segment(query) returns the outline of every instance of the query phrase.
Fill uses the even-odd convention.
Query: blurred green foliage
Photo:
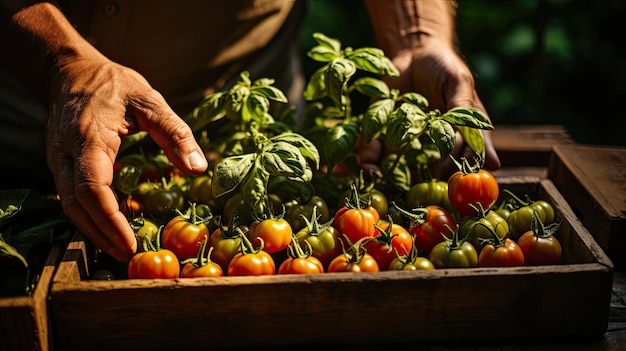
[[[621,36],[621,29],[626,13],[626,0],[513,0],[501,1],[479,0],[460,0],[457,16],[457,29],[460,49],[475,74],[477,89],[494,124],[563,124],[576,142],[587,144],[626,146],[626,113],[620,110],[621,103],[626,101],[626,42]],[[309,13],[301,34],[303,55],[314,43],[310,33],[317,31],[340,40],[345,47],[376,46],[367,12],[361,0],[312,0],[309,5]],[[310,74],[319,66],[305,57],[304,64],[305,73]]]

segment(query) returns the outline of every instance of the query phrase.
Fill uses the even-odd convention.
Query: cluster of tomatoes
[[[210,195],[210,176],[194,177],[184,193],[182,183],[171,180],[168,184],[139,186],[136,194],[123,202],[126,211],[142,214],[130,220],[142,247],[128,264],[128,278],[164,278],[280,274],[305,274],[341,272],[374,272],[384,270],[422,270],[446,268],[559,264],[562,258],[561,246],[554,234],[558,231],[559,223],[551,204],[543,200],[522,199],[506,189],[509,198],[496,205],[500,197],[500,185],[488,171],[478,168],[468,172],[460,170],[445,181],[435,179],[414,184],[407,193],[403,205],[388,200],[375,187],[363,192],[353,185],[336,211],[331,213],[323,198],[315,195],[304,204],[293,203],[279,211],[261,218],[243,219],[238,213],[243,207],[236,195],[225,201],[236,201],[228,211]],[[212,215],[221,206],[220,217]]]

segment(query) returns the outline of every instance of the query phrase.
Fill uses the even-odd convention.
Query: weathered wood
[[[548,165],[551,154],[551,150],[554,145],[569,144],[574,143],[564,126],[560,125],[496,125],[494,130],[491,132],[492,140],[504,168],[513,167],[544,167]]]
[[[603,249],[607,252],[614,262],[616,270],[626,270],[626,148],[588,145],[556,145],[553,150],[553,154],[548,169],[548,176],[553,182],[570,205],[575,213]]]
[[[519,179],[499,179],[501,186],[556,202],[556,214],[564,222],[558,235],[565,248],[563,265],[503,268],[442,269],[431,271],[389,271],[374,273],[328,273],[317,275],[284,275],[162,280],[138,280],[94,281],[85,279],[85,272],[69,273],[86,267],[75,262],[85,260],[73,254],[89,250],[70,250],[61,263],[51,289],[52,320],[55,332],[55,346],[63,350],[161,350],[306,344],[360,345],[402,341],[420,343],[453,343],[469,340],[474,343],[541,340],[555,336],[573,339],[601,336],[607,330],[613,275],[613,263],[577,219],[548,179]],[[591,285],[594,289],[580,289]]]

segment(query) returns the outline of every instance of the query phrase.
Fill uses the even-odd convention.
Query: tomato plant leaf
[[[192,131],[196,132],[201,130],[207,126],[208,124],[221,118],[226,114],[225,108],[226,92],[215,92],[204,99],[200,103],[192,112],[191,115],[186,118],[186,122],[189,124]]]
[[[25,266],[23,267],[28,267],[28,263],[25,257],[16,249],[5,241],[1,233],[0,234],[0,256],[8,257],[17,259],[18,260]]]
[[[395,103],[392,99],[382,99],[374,102],[368,107],[364,114],[361,127],[363,136],[368,143],[381,134],[388,121],[389,117],[393,111]]]
[[[242,183],[241,190],[242,198],[246,204],[252,211],[254,218],[261,218],[266,210],[266,206],[265,197],[267,193],[267,184],[269,180],[269,173],[261,167],[253,167]]]
[[[223,159],[215,166],[212,182],[212,190],[216,197],[224,194],[232,190],[243,181],[243,180],[250,171],[255,161],[256,154],[243,154],[245,155],[230,156]]]
[[[0,224],[2,224],[9,218],[13,216],[20,211],[24,202],[28,196],[30,191],[27,189],[11,189],[9,190],[0,190]]]
[[[389,121],[386,132],[385,139],[391,147],[398,147],[407,142],[415,136],[421,135],[427,129],[427,115],[415,105],[408,103],[402,103],[400,107],[393,112]]]
[[[390,59],[386,57],[384,53],[381,49],[370,47],[366,47],[362,48],[359,48],[346,55],[346,58],[354,62],[356,68],[372,73],[393,77],[399,77],[399,71],[391,61]]]
[[[389,154],[381,161],[381,170],[385,179],[395,188],[401,191],[409,191],[411,184],[411,171],[407,163],[404,155],[393,154]]]
[[[466,144],[480,157],[480,160],[485,160],[485,151],[484,138],[481,130],[464,126],[457,126],[458,130]]]
[[[479,110],[475,108],[462,108],[453,108],[444,113],[441,117],[449,122],[454,125],[459,126],[466,126],[474,128],[482,129],[486,129],[490,130],[495,128],[489,118]]]
[[[307,166],[306,160],[302,155],[298,147],[292,145],[286,142],[279,141],[273,143],[270,149],[263,151],[260,157],[260,163],[265,170],[271,175],[279,176],[296,177],[300,176],[304,173]]]
[[[391,96],[391,92],[389,88],[385,82],[379,79],[371,77],[363,77],[354,81],[352,86],[359,92],[365,95],[373,97],[390,98]]]
[[[344,110],[344,102],[345,98],[343,94],[347,84],[356,71],[356,68],[353,62],[345,59],[338,59],[331,62],[325,74],[325,85],[327,89],[327,95],[337,106],[341,106]]]
[[[226,99],[225,108],[226,114],[230,120],[234,121],[238,121],[243,118],[240,113],[247,99],[250,94],[250,87],[236,84],[229,90]],[[244,121],[248,121],[248,119],[244,119]]]
[[[355,122],[348,122],[339,124],[329,129],[328,129],[324,146],[325,154],[327,158],[326,161],[329,169],[332,169],[349,155],[354,149],[358,141],[359,135],[359,125]]]
[[[268,123],[274,122],[272,116],[268,116],[269,106],[269,100],[265,97],[261,95],[257,94],[250,94],[248,98],[246,99],[243,107],[241,111],[241,114],[244,121],[256,120],[257,121],[264,121]]]
[[[440,161],[441,159],[440,151],[430,136],[426,132],[419,137],[412,140],[409,144],[412,148],[406,149],[405,156],[408,166],[415,167],[422,165],[432,164]]]
[[[341,56],[341,43],[338,39],[331,38],[319,32],[312,33],[314,39],[318,44],[318,45],[331,51],[337,56]]]
[[[316,170],[319,167],[320,159],[320,155],[318,150],[316,146],[308,139],[301,135],[297,133],[289,132],[285,132],[269,139],[273,142],[285,142],[297,147],[302,155],[315,163]]]
[[[312,75],[307,84],[303,93],[303,98],[308,101],[318,100],[327,96],[326,83],[326,71],[329,65],[325,65],[325,66],[319,69]]]
[[[418,107],[422,110],[425,111],[428,109],[429,103],[427,99],[422,95],[414,92],[409,92],[402,94],[400,97],[401,101],[407,102],[417,106]]]
[[[454,129],[451,124],[446,121],[442,119],[435,119],[430,122],[429,131],[430,135],[435,144],[439,150],[442,157],[451,153],[454,147],[456,138],[456,133]]]
[[[251,89],[251,95],[260,95],[268,99],[279,102],[284,103],[288,102],[287,98],[281,90],[275,87],[267,85],[253,85]]]

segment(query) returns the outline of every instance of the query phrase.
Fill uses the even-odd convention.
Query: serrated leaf
[[[381,99],[371,104],[365,112],[363,118],[361,127],[363,136],[368,143],[380,135],[383,131],[393,110],[395,103],[392,99]]]
[[[270,149],[264,151],[261,155],[260,161],[262,166],[270,175],[277,176],[297,177],[303,174],[307,166],[306,160],[302,155],[300,151],[297,147],[286,142],[279,141],[273,143]]]
[[[435,119],[430,122],[429,130],[430,136],[434,142],[438,149],[442,157],[449,155],[452,151],[455,145],[456,133],[454,129],[450,123],[441,119]]]
[[[488,117],[479,110],[474,108],[459,108],[452,108],[440,117],[444,119],[454,125],[459,126],[465,126],[473,128],[492,130],[494,127],[492,123]]]
[[[256,154],[246,154],[244,155],[230,156],[223,159],[215,166],[212,181],[212,189],[214,194],[218,197],[233,190],[234,188],[238,186],[250,171],[254,163]]]
[[[390,90],[387,84],[382,80],[371,77],[363,77],[354,81],[353,86],[357,91],[365,95],[373,97],[390,98]]]

